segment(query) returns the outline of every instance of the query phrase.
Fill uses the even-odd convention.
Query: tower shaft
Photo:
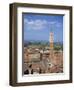
[[[54,37],[53,39],[54,35],[53,37],[53,32],[50,32],[50,41],[49,39],[50,43],[50,49],[53,49],[54,46],[53,42],[54,44]]]

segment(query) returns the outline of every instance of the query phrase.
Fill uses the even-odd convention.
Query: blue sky
[[[50,32],[53,32],[54,34],[54,42],[58,42],[59,40],[59,42],[63,41],[63,15],[46,15],[38,14],[34,14],[30,13],[32,14],[23,14],[23,18],[24,24],[23,23],[24,27],[24,42],[25,40],[28,41],[32,40],[37,41],[49,41]]]

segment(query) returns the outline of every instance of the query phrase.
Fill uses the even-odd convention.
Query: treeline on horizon
[[[47,41],[25,41],[24,43],[24,47],[36,45],[37,46],[41,46],[45,48],[45,47],[50,45],[51,44]],[[54,42],[54,50],[63,50],[63,42]]]

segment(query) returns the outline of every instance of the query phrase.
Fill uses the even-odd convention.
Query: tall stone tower
[[[53,42],[54,44],[54,37],[53,32],[50,32],[49,43],[50,41],[50,49],[52,50],[54,46]]]
[[[49,55],[49,59],[52,64],[54,57],[53,49],[54,47],[54,36],[53,32],[50,32],[49,40],[50,44],[49,48],[50,47]]]

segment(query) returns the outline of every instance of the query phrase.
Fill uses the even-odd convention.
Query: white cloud
[[[35,19],[37,20],[31,20],[25,19],[24,22],[25,25],[26,23],[27,29],[40,30],[44,29],[46,27],[47,23],[47,21],[45,20]]]
[[[53,21],[49,22],[50,25],[52,25],[56,24],[56,21]]]
[[[56,27],[58,28],[62,26],[60,22],[57,22]]]
[[[24,19],[24,23],[28,23],[28,19]]]
[[[57,27],[61,27],[61,23],[56,21],[48,21],[44,19],[42,20],[43,19],[38,19],[32,20],[24,19],[24,25],[26,25],[26,28],[30,30],[42,30],[48,27],[50,28],[52,26]]]

